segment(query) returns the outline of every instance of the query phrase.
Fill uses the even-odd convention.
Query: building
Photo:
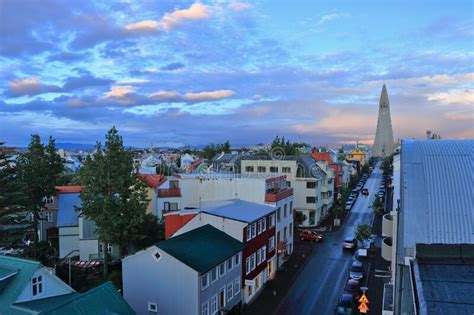
[[[303,214],[304,219],[301,226],[315,226],[324,218],[333,202],[334,194],[334,175],[333,170],[329,168],[325,171],[320,166],[310,155],[294,157],[289,156],[282,159],[272,159],[268,157],[260,156],[255,156],[243,157],[241,161],[241,169],[242,175],[258,174],[259,176],[266,175],[280,176],[285,175],[290,187],[293,189],[293,201],[295,211]],[[333,179],[327,179],[328,176]]]
[[[83,293],[78,293],[53,274],[51,269],[42,266],[39,262],[0,255],[0,314],[18,315],[25,314],[114,314],[134,314],[134,312],[117,291],[110,281]]]
[[[208,224],[180,235],[158,243],[133,255],[125,257],[122,262],[124,297],[137,314],[214,314],[218,311],[228,311],[239,308],[241,301],[242,271],[242,250],[244,246],[241,242]]]
[[[146,185],[147,193],[147,197],[150,201],[147,206],[146,213],[150,213],[156,215],[161,219],[161,211],[158,210],[158,204],[157,200],[159,192],[159,187],[167,180],[165,176],[158,174],[138,174],[139,179]]]
[[[393,192],[393,210],[383,217],[382,231],[385,236],[382,243],[382,257],[391,262],[391,282],[385,285],[384,298],[384,314],[472,314],[474,310],[474,296],[467,292],[474,292],[474,227],[473,204],[474,196],[472,171],[474,167],[474,140],[446,140],[424,141],[404,140],[402,144],[400,158],[394,157]]]
[[[226,153],[222,152],[213,157],[211,161],[211,166],[213,171],[216,172],[221,172],[240,173],[240,163],[241,155],[237,154],[230,153]]]
[[[358,161],[358,163],[362,166],[365,164],[366,156],[365,152],[358,147],[356,147],[356,148],[349,152],[349,153],[347,156],[347,160],[352,161]]]
[[[243,303],[248,303],[252,301],[263,287],[266,282],[274,276],[277,264],[276,224],[276,207],[235,199],[233,200],[207,202],[179,211],[171,212],[165,215],[166,221],[171,220],[175,222],[182,216],[187,216],[185,224],[180,227],[175,225],[172,227],[176,230],[165,232],[175,237],[205,225],[209,224],[243,243],[245,247],[242,252],[242,267]],[[288,231],[288,237],[292,238],[294,231]],[[167,222],[166,229],[171,228]]]
[[[341,190],[344,186],[343,175],[344,177],[342,166],[343,165],[339,162],[334,162],[334,160],[329,152],[322,152],[312,151],[311,156],[315,161],[326,162],[328,167],[332,169],[333,170],[334,180],[334,195],[337,196],[337,195]]]
[[[384,83],[382,90],[379,103],[379,108],[377,126],[373,148],[372,152],[372,156],[377,157],[386,157],[391,155],[394,151],[394,140],[391,120],[390,111],[390,107],[388,95],[386,86]]]

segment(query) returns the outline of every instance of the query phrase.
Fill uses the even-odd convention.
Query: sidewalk
[[[300,240],[295,236],[293,247],[294,245],[293,253],[288,261],[287,261],[282,265],[281,269],[276,272],[274,279],[267,282],[264,288],[253,302],[249,305],[245,305],[243,309],[243,314],[251,315],[272,314],[278,305],[279,301],[284,297],[299,272],[303,267],[306,260],[310,255],[315,245],[315,243]]]

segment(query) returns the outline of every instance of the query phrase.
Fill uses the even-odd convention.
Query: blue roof
[[[474,191],[473,187],[474,179],[474,140],[431,140],[419,141],[410,140],[402,142],[401,159],[401,205],[403,213],[404,242],[405,248],[413,248],[415,244],[474,244],[474,218],[473,211]]]
[[[78,220],[79,212],[75,211],[75,206],[80,207],[82,203],[78,193],[73,194],[61,194],[59,198],[59,205],[57,223],[57,227],[78,226]]]
[[[246,222],[250,223],[275,211],[276,207],[246,201],[238,199],[230,200],[211,202],[201,202],[201,211],[207,213],[231,219],[239,221]]]

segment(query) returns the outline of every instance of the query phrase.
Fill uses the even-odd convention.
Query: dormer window
[[[43,277],[40,275],[41,276],[33,277],[31,281],[32,285],[32,295],[35,296],[39,295],[43,293]]]

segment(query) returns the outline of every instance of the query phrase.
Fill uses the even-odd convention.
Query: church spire
[[[387,89],[384,82],[380,96],[378,118],[375,139],[373,147],[373,156],[380,157],[385,157],[391,155],[394,151],[394,142],[393,133],[390,114],[390,107]]]

